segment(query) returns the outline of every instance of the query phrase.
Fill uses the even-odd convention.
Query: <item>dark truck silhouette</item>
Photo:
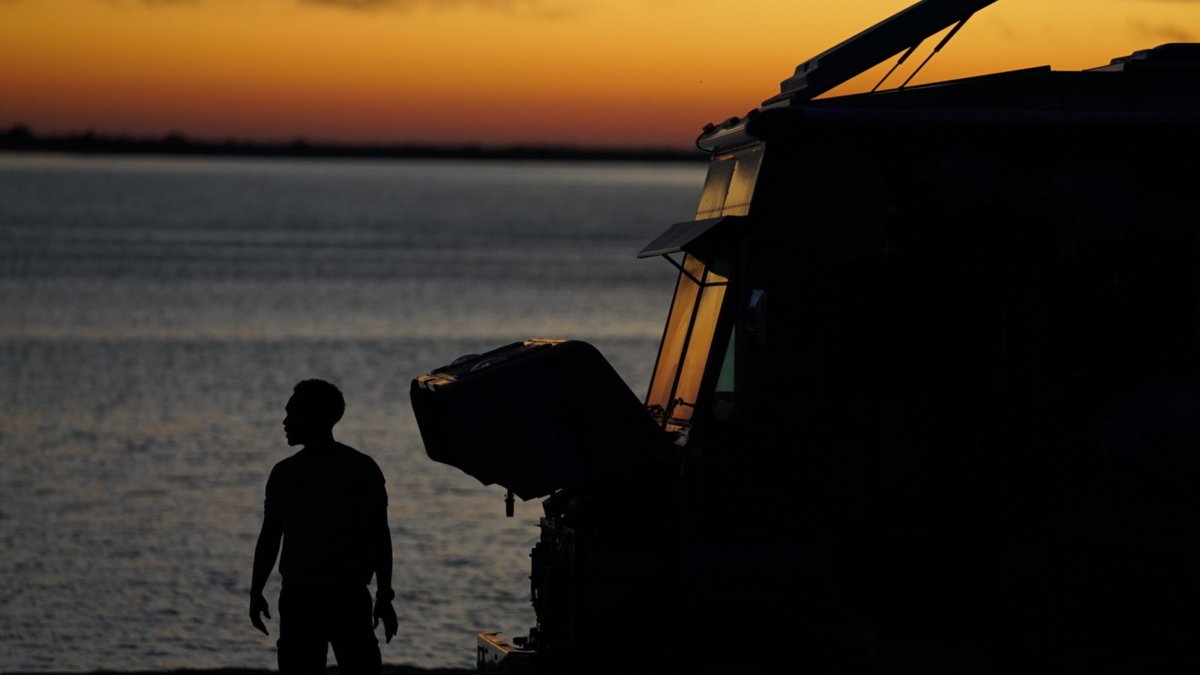
[[[1037,68],[839,97],[814,97],[890,56],[906,57],[929,35],[959,25],[987,3],[926,0],[801,65],[776,96],[745,116],[705,127],[697,143],[713,157],[694,220],[672,226],[640,254],[665,257],[681,270],[649,391],[640,401],[592,348],[582,342],[526,341],[434,371],[413,382],[412,402],[430,456],[528,498],[547,497],[530,578],[538,625],[510,644],[489,633],[478,638],[481,672],[1200,673],[1200,188],[1200,44],[1164,44],[1079,73]]]

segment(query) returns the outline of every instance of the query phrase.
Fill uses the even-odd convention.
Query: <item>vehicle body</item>
[[[641,253],[669,257],[681,269],[660,351],[642,417],[596,363],[601,357],[573,343],[528,343],[414,380],[413,401],[430,455],[493,483],[547,497],[531,578],[538,624],[517,647],[481,635],[480,669],[560,673],[643,672],[1013,673],[1197,672],[1200,668],[1200,221],[1195,159],[1200,151],[1200,45],[1163,45],[1081,73],[1038,68],[851,96],[813,97],[991,3],[926,1],[800,66],[779,95],[746,116],[706,127],[698,144],[713,156],[695,220],[673,226]],[[482,473],[485,438],[439,437],[453,408],[462,420],[520,388],[497,420],[525,416],[503,442],[514,453]],[[491,385],[446,404],[437,389],[474,388],[467,369],[489,360]],[[554,402],[582,389],[592,393],[571,412],[554,413]],[[547,458],[569,456],[568,466],[546,474]],[[610,434],[578,433],[580,421]]]

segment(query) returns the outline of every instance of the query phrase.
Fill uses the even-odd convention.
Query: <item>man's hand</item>
[[[389,591],[377,593],[373,612],[374,622],[373,626],[377,628],[382,619],[385,630],[385,641],[389,643],[391,639],[395,636],[398,630],[398,619],[390,601],[393,594]]]
[[[266,618],[271,618],[268,602],[260,591],[259,593],[251,593],[250,600],[249,615],[253,626],[265,635],[269,634],[260,614],[265,614]],[[395,620],[393,613],[393,622]]]

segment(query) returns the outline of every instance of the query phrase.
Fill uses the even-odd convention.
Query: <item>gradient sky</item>
[[[0,129],[21,122],[42,133],[86,130],[149,136],[176,131],[200,138],[285,139],[301,136],[317,140],[512,143],[689,147],[704,123],[744,113],[772,95],[797,64],[910,4],[909,0],[363,0],[0,0]],[[1048,64],[1061,70],[1104,65],[1110,58],[1167,42],[1200,40],[1200,0],[1002,0],[978,13],[914,82]],[[873,72],[833,93],[863,91],[878,77]]]

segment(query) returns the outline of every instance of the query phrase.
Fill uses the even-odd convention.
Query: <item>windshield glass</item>
[[[700,260],[688,254],[684,260],[646,403],[659,422],[669,429],[679,429],[690,423],[709,353],[712,345],[718,317],[727,286],[727,277],[706,267]]]

